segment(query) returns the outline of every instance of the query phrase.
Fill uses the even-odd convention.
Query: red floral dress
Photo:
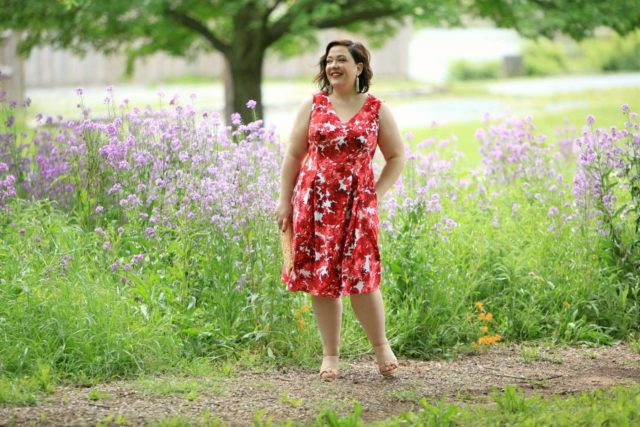
[[[378,136],[380,100],[369,94],[361,109],[346,122],[342,122],[334,110],[326,93],[322,92],[314,95],[308,135],[308,154],[300,170],[292,195],[293,213],[293,266],[290,271],[283,267],[282,280],[290,291],[304,291],[316,296],[337,297],[350,294],[372,292],[379,287],[381,266],[378,244],[378,207],[372,161],[377,145]]]

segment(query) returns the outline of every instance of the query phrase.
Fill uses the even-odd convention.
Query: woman
[[[303,103],[296,117],[281,172],[281,194],[276,213],[278,224],[283,233],[292,226],[293,265],[291,269],[283,268],[282,279],[289,291],[304,291],[311,294],[313,308],[323,343],[323,359],[319,375],[326,380],[337,379],[342,309],[341,296],[350,295],[351,304],[373,347],[380,374],[391,377],[398,370],[398,362],[386,338],[384,308],[379,288],[380,276],[380,258],[378,246],[378,201],[399,177],[405,162],[404,147],[395,121],[388,107],[377,98],[367,93],[372,76],[368,51],[362,44],[348,40],[329,42],[319,64],[321,69],[315,79],[322,90]],[[377,145],[387,161],[376,183],[374,178],[372,160]]]

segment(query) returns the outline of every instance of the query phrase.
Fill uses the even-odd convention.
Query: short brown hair
[[[373,75],[373,74],[370,64],[370,54],[363,44],[349,40],[334,40],[329,43],[326,48],[325,53],[320,59],[319,63],[320,71],[314,78],[314,82],[318,83],[321,90],[327,91],[330,86],[330,83],[326,74],[327,57],[331,48],[335,46],[345,46],[349,51],[356,64],[363,63],[363,69],[358,77],[359,81],[360,92],[364,93],[368,91]]]

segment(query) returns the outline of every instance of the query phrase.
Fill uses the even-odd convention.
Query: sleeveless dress
[[[380,99],[369,94],[360,110],[346,122],[342,122],[334,110],[326,93],[321,92],[314,95],[309,127],[307,156],[301,168],[292,194],[293,220],[292,246],[293,252],[293,267],[288,271],[284,266],[281,277],[288,291],[305,291],[315,296],[338,297],[351,294],[372,292],[379,288],[381,267],[378,243],[378,206],[372,162],[378,138]]]

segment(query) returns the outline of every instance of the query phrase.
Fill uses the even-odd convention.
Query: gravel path
[[[582,347],[536,348],[523,345],[497,346],[479,354],[461,356],[453,360],[425,361],[402,359],[400,374],[393,380],[382,379],[375,370],[371,356],[364,356],[360,359],[342,363],[342,377],[328,384],[319,380],[315,372],[298,368],[284,367],[268,372],[243,371],[231,377],[190,377],[160,376],[142,380],[101,384],[89,387],[83,386],[58,387],[56,391],[33,406],[9,405],[0,406],[0,425],[52,425],[85,426],[103,422],[109,425],[144,425],[152,421],[175,416],[201,421],[206,413],[212,418],[218,417],[227,425],[248,425],[254,418],[255,413],[261,410],[275,421],[292,420],[295,426],[312,421],[322,410],[333,410],[342,414],[352,411],[354,400],[362,404],[364,421],[381,420],[409,410],[417,410],[421,398],[444,399],[455,402],[477,403],[489,401],[492,389],[514,384],[528,393],[564,395],[622,384],[640,383],[640,353],[624,344],[595,348]]]

